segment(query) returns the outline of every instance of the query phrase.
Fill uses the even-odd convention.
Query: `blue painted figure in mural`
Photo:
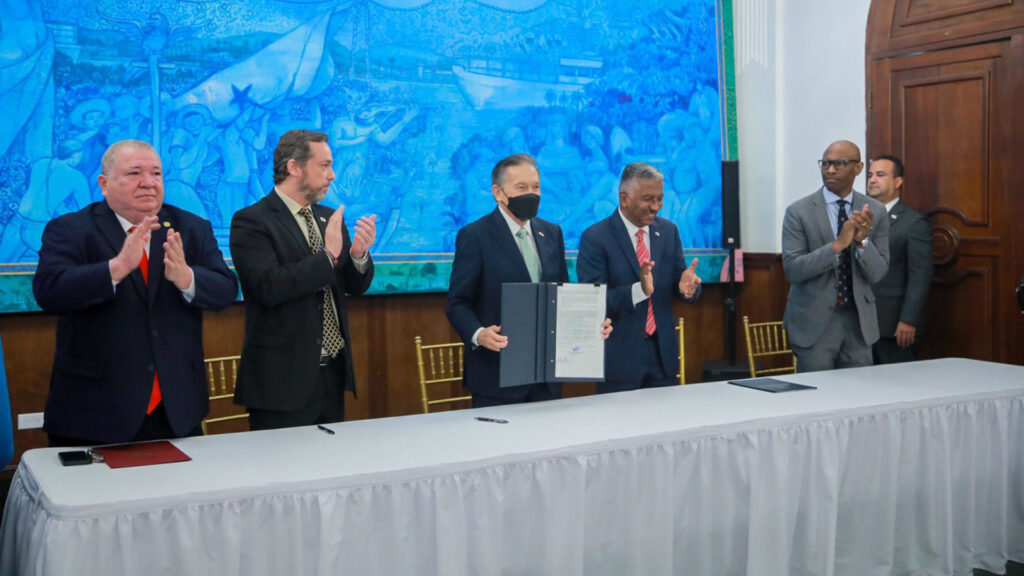
[[[208,211],[198,194],[195,187],[204,168],[216,158],[211,152],[211,141],[216,134],[216,128],[212,122],[212,117],[207,107],[201,104],[192,104],[184,107],[176,113],[175,127],[168,145],[168,159],[165,178],[165,198],[168,203],[197,214],[205,219],[209,219]]]
[[[128,139],[136,139],[145,136],[142,132],[142,125],[147,118],[139,111],[139,101],[133,94],[122,94],[113,99],[112,114],[107,129],[107,138],[112,142]]]
[[[37,160],[32,167],[28,189],[18,205],[18,210],[4,228],[0,241],[0,263],[12,263],[35,258],[41,244],[42,231],[49,220],[62,214],[81,209],[92,202],[89,185],[85,177],[77,168],[83,157],[83,145],[77,140],[68,140],[59,144],[56,157]]]
[[[256,154],[266,146],[268,116],[265,110],[258,110],[254,103],[240,95],[238,102],[241,111],[223,130],[215,142],[215,146],[223,165],[223,176],[217,191],[217,204],[220,216],[220,228],[228,227],[235,212],[247,205],[259,194],[258,168]]]
[[[556,222],[560,222],[570,219],[579,209],[579,194],[573,192],[579,190],[584,166],[583,159],[578,149],[569,142],[569,132],[566,118],[563,114],[557,113],[549,116],[546,128],[546,139],[537,154],[537,164],[545,179],[544,188],[546,200],[544,216]]]
[[[108,119],[111,113],[109,104],[104,98],[89,98],[75,106],[67,120],[75,130],[71,136],[80,143],[83,149],[82,158],[78,165],[79,170],[86,176],[93,190],[93,200],[97,201],[102,198],[98,185],[94,184],[100,172],[100,160],[108,145],[106,129]]]

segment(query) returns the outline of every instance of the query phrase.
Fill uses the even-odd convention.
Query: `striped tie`
[[[650,259],[649,251],[644,241],[644,231],[641,229],[637,231],[637,244],[636,249],[638,261],[641,265]],[[656,330],[656,325],[654,316],[652,299],[649,296],[648,300],[647,313],[645,327],[645,333],[649,336],[653,335]]]

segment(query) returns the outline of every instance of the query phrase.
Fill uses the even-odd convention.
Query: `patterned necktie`
[[[516,232],[517,242],[524,259],[531,281],[532,282],[539,282],[541,277],[541,265],[539,257],[528,237],[528,232],[525,228],[521,228]]]
[[[640,229],[636,232],[637,238],[637,243],[636,250],[638,261],[641,265],[650,259],[649,251],[644,241],[644,231]],[[656,330],[656,325],[653,310],[652,297],[647,299],[648,304],[645,328],[645,333],[649,336],[653,335]]]
[[[344,339],[341,334],[334,302],[329,286],[322,289],[323,331],[323,350],[332,357],[336,356],[339,350],[344,347]],[[305,222],[307,229],[307,239],[312,254],[320,254],[323,250],[323,244],[319,229],[314,221],[312,213],[309,207],[303,207],[299,212]]]
[[[162,395],[158,378],[158,373],[154,371],[154,378],[151,392],[151,396],[147,408],[147,414],[151,414],[162,400]],[[144,249],[140,261],[139,268],[145,283],[148,287],[149,265],[149,257]],[[133,226],[129,228],[129,233],[133,233],[137,227]]]
[[[845,307],[853,302],[852,271],[852,262],[849,247],[841,252],[839,256],[840,260],[837,275],[837,292],[838,304]],[[841,199],[837,201],[839,209],[837,219],[837,238],[848,218],[845,206],[848,201]]]

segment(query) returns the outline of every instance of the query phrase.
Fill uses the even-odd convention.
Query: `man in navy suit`
[[[464,368],[464,384],[471,391],[473,408],[553,399],[561,397],[561,384],[547,383],[499,389],[499,351],[507,346],[508,338],[500,333],[501,284],[531,282],[569,282],[563,237],[560,226],[536,217],[540,199],[540,180],[535,159],[526,154],[516,154],[499,161],[492,171],[492,193],[498,205],[494,211],[465,226],[458,232],[446,308],[447,317],[466,345]]]
[[[870,162],[867,174],[867,195],[884,204],[889,220],[889,266],[885,277],[874,286],[879,332],[879,338],[872,348],[874,363],[880,364],[912,361],[916,359],[916,348],[922,334],[924,310],[933,276],[933,239],[927,218],[904,203],[901,196],[904,168],[901,159],[890,155],[881,155]]]
[[[597,385],[597,393],[603,393],[676,384],[675,367],[678,355],[678,345],[672,308],[673,294],[693,303],[699,296],[701,280],[696,273],[696,257],[687,268],[683,255],[678,229],[671,221],[656,216],[663,203],[663,174],[652,165],[636,162],[626,166],[620,178],[619,191],[620,206],[611,216],[590,226],[581,236],[577,269],[580,282],[607,284],[608,313],[617,328],[606,343],[605,364],[605,381]]]
[[[163,203],[162,165],[156,151],[146,142],[127,140],[114,143],[103,155],[98,183],[106,200],[50,221],[44,231],[32,290],[42,310],[59,314],[56,350],[44,426],[52,446],[87,445],[199,435],[201,422],[208,410],[208,395],[203,366],[202,309],[219,310],[234,302],[238,285],[218,248],[210,223],[191,213]]]

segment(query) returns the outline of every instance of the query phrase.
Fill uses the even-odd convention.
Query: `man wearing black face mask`
[[[463,227],[458,233],[446,308],[447,317],[466,345],[463,382],[472,394],[473,408],[554,399],[561,396],[561,384],[550,383],[499,389],[499,351],[507,345],[508,338],[500,333],[501,284],[529,282],[568,282],[563,235],[559,226],[536,217],[540,199],[540,181],[535,159],[526,154],[516,154],[499,161],[492,171],[492,192],[498,205],[493,212]]]

